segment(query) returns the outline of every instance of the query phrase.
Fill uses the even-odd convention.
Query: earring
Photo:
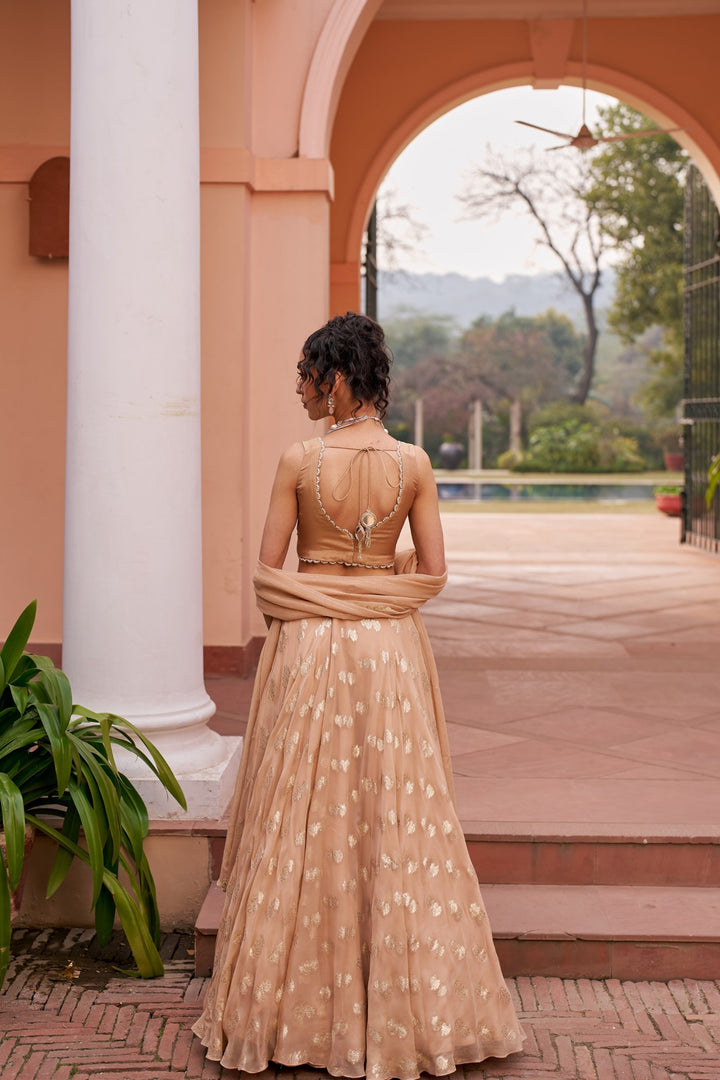
[[[334,415],[335,407],[335,401],[334,397],[332,393],[329,393],[327,399],[327,404],[329,415],[332,416]]]

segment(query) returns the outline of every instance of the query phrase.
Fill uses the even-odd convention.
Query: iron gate
[[[716,495],[709,510],[704,502],[711,458],[720,451],[720,219],[716,205],[698,170],[692,165],[687,178],[685,208],[685,357],[683,413],[685,468],[685,487],[682,530],[682,540],[715,552],[720,551],[720,491]]]

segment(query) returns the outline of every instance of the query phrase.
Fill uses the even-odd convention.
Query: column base
[[[122,762],[121,768],[131,781],[145,802],[150,819],[157,820],[189,819],[194,820],[220,820],[227,809],[233,794],[243,745],[243,738],[239,736],[217,736],[222,742],[223,757],[212,764],[193,771],[174,771],[187,801],[187,811],[183,810],[177,802],[167,794],[153,775],[133,755],[126,755],[133,760]]]

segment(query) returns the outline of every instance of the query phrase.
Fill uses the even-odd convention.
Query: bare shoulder
[[[300,441],[292,444],[283,451],[279,461],[279,468],[285,467],[286,468],[291,467],[299,468],[305,454],[305,444]]]
[[[434,483],[434,476],[431,462],[429,456],[423,448],[415,444],[407,443],[400,443],[401,451],[409,457],[414,460],[418,478],[421,482],[432,479]]]

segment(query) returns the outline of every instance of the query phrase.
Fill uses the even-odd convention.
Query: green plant
[[[682,486],[676,485],[659,485],[653,487],[653,495],[674,495],[682,493]]]
[[[569,421],[576,421],[581,424],[590,424],[596,427],[601,421],[601,408],[592,402],[581,405],[564,399],[548,403],[533,411],[529,418],[528,429],[531,435],[536,429],[563,424]]]
[[[715,492],[720,481],[720,452],[712,458],[708,473],[708,483],[705,495],[706,507],[710,509]]]
[[[595,424],[575,418],[569,418],[546,426],[536,427],[529,438],[527,452],[522,461],[522,471],[574,472],[579,473],[641,471],[645,465],[639,453],[636,439],[625,435],[615,426]]]
[[[499,469],[518,470],[522,469],[523,459],[523,455],[514,450],[506,450],[497,457],[496,466]]]
[[[159,917],[154,883],[143,845],[149,827],[146,805],[128,778],[115,766],[114,745],[136,754],[152,771],[165,788],[185,809],[183,792],[165,760],[144,735],[127,720],[109,713],[97,713],[73,703],[68,678],[46,658],[24,652],[34,622],[36,605],[33,601],[20,615],[0,652],[0,822],[5,834],[5,853],[0,849],[0,987],[3,983],[10,955],[10,897],[20,881],[24,860],[24,835],[28,825],[52,839],[58,848],[48,879],[47,898],[54,894],[65,878],[74,857],[87,864],[92,876],[92,902],[96,931],[102,945],[110,938],[116,911],[142,978],[162,975],[163,967],[157,948],[159,941]],[[81,828],[86,847],[79,846]]]
[[[673,420],[666,419],[657,421],[653,426],[655,441],[662,452],[669,452],[673,453],[682,451],[683,441],[683,430],[680,424]]]

